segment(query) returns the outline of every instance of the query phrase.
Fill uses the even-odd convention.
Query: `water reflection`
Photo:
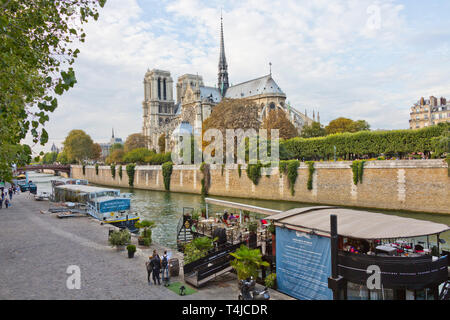
[[[187,207],[199,209],[205,209],[205,204],[204,199],[199,195],[194,194],[176,193],[157,191],[142,190],[123,188],[119,188],[122,192],[133,193],[132,207],[137,214],[143,218],[151,220],[156,222],[156,226],[153,230],[153,241],[172,248],[176,248],[176,228],[183,211],[183,207]],[[214,198],[237,202],[273,209],[284,211],[294,208],[312,206],[312,204],[294,202],[235,198],[214,196]],[[370,210],[371,211],[424,220],[450,225],[450,215],[441,214],[417,213],[396,211]],[[29,173],[29,178],[35,182],[39,191],[51,191],[50,181],[59,177],[43,174]],[[440,235],[447,242],[440,247],[450,248],[450,230]],[[224,207],[214,206],[209,206],[211,212],[223,211]],[[430,236],[430,241],[435,242],[435,236]]]

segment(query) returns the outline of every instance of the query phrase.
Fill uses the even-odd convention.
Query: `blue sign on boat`
[[[276,264],[277,284],[279,290],[298,299],[305,300],[333,300],[332,292],[328,287],[328,278],[331,274],[330,238],[328,238],[283,228],[276,227]]]
[[[122,198],[118,199],[113,199],[105,201],[100,202],[99,205],[99,212],[102,213],[116,211],[129,210],[130,208],[130,199],[127,199]]]

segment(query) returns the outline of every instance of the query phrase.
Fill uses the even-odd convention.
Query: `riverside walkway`
[[[238,293],[237,281],[234,274],[226,274],[191,295],[180,296],[161,285],[148,284],[145,263],[154,248],[162,255],[164,248],[156,244],[146,249],[139,247],[133,259],[128,259],[126,250],[120,252],[108,245],[108,234],[109,226],[102,225],[97,221],[88,217],[58,219],[55,214],[45,213],[49,206],[48,201],[36,201],[28,192],[13,196],[11,208],[0,210],[0,299],[126,299],[149,300],[174,299],[199,300],[207,299],[228,300],[236,300]],[[67,273],[67,268],[72,265],[80,267],[81,289],[69,289],[66,283],[71,274]],[[171,282],[178,281],[182,282],[182,261],[180,260],[180,276],[171,278]],[[284,299],[289,298],[277,292],[273,292],[273,299]],[[174,256],[182,259],[181,255],[174,250],[170,250]],[[133,243],[137,242],[134,237]]]

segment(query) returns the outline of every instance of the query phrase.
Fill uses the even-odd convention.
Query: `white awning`
[[[339,235],[352,238],[363,239],[386,239],[409,238],[437,234],[450,230],[448,225],[428,221],[402,217],[380,213],[332,207],[310,207],[293,209],[267,218],[273,220],[276,226],[282,226],[298,230],[313,230],[319,233],[330,234],[330,215],[333,214],[337,216],[337,227]]]
[[[205,202],[208,204],[220,205],[225,207],[243,210],[246,210],[252,212],[268,215],[273,215],[281,213],[283,211],[259,207],[240,203],[233,202],[222,200],[210,198],[205,198]]]

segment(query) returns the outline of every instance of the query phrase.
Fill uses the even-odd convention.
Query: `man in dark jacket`
[[[155,249],[153,252],[152,265],[153,279],[155,286],[156,284],[156,280],[158,283],[159,286],[160,284],[160,276],[161,264],[161,260],[159,256],[156,251]]]
[[[147,278],[149,285],[151,282],[150,275],[151,277],[153,267],[152,256],[149,256],[149,260],[146,262],[147,274]]]

